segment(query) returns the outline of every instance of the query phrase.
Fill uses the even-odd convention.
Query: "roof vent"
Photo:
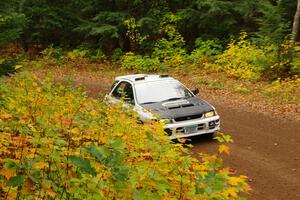
[[[162,74],[158,76],[161,78],[166,78],[170,76],[166,74]]]
[[[145,77],[139,77],[134,79],[136,80],[134,81],[138,81],[145,80]]]

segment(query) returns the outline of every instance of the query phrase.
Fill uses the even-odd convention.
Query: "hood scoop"
[[[195,105],[193,103],[192,105],[189,101],[185,100],[179,100],[181,101],[176,101],[164,103],[161,105],[170,110],[175,109],[182,108],[191,107]]]
[[[184,104],[186,105],[182,105],[173,107],[167,107],[168,110],[169,108],[169,110],[181,108],[192,107],[195,105],[193,104]]]

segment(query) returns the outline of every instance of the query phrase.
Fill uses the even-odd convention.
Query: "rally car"
[[[190,90],[179,81],[167,75],[158,75],[137,74],[129,75],[116,77],[115,81],[111,88],[111,92],[107,96],[108,101],[112,103],[121,103],[133,106],[133,110],[137,112],[141,121],[154,120],[158,120],[164,124],[165,132],[169,135],[170,139],[183,138],[206,134],[211,136],[216,132],[220,130],[220,118],[213,106],[206,101],[201,99],[196,96],[199,92],[199,89]]]

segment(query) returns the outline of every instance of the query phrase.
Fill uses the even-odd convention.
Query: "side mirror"
[[[198,88],[196,89],[192,89],[191,92],[195,95],[199,94],[199,89]]]

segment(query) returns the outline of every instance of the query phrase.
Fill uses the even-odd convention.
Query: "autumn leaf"
[[[10,114],[3,111],[2,113],[1,111],[0,119],[7,120],[11,118],[12,116]]]
[[[231,187],[227,189],[224,193],[230,197],[236,198],[237,197],[237,193],[235,188]]]
[[[3,169],[0,170],[0,175],[2,175],[6,177],[8,179],[9,179],[15,175],[15,170],[3,168]]]
[[[55,198],[56,194],[51,188],[47,188],[45,191],[45,193],[49,196],[53,198]]]
[[[41,169],[45,168],[46,164],[47,163],[42,162],[38,162],[34,164],[35,168],[40,169]]]
[[[218,150],[220,154],[223,153],[229,154],[230,153],[229,148],[227,145],[222,145],[224,144],[220,145]]]

